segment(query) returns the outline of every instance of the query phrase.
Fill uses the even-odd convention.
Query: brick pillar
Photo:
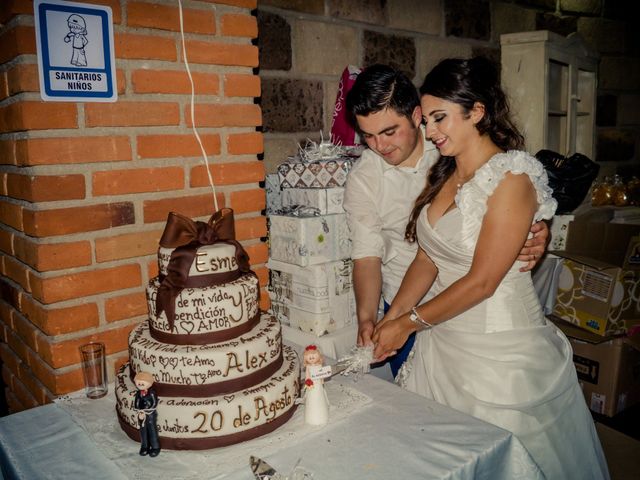
[[[143,286],[157,273],[156,258],[157,243],[169,210],[195,218],[206,219],[213,211],[213,200],[199,148],[190,127],[190,87],[182,60],[177,2],[120,0],[85,0],[89,3],[109,5],[113,11],[119,101],[115,103],[62,103],[40,101],[32,0],[4,0],[0,9],[0,251],[0,320],[2,375],[11,412],[46,403],[56,396],[83,388],[78,345],[92,340],[105,342],[110,373],[128,358],[127,337],[133,326],[148,316]],[[259,184],[264,178],[264,168],[257,156],[262,152],[261,111],[253,99],[260,96],[260,80],[252,71],[258,64],[258,51],[251,41],[257,37],[257,22],[252,13],[258,0],[183,0],[186,47],[196,87],[196,122],[208,153],[220,205],[235,209],[237,235],[245,246],[264,287],[266,280],[267,247],[259,238],[266,235],[264,193]]]

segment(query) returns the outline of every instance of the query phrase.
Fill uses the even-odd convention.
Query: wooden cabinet
[[[532,31],[501,35],[502,84],[509,99],[512,113],[525,138],[527,150],[533,154],[544,148],[566,155],[579,152],[594,160],[596,87],[598,58],[596,53],[588,48],[579,35],[573,34],[566,38],[549,31]]]

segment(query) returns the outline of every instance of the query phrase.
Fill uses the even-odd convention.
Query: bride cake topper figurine
[[[324,358],[320,351],[316,345],[308,345],[305,349],[303,356],[303,365],[305,369],[305,380],[310,379],[313,373],[314,367],[322,367],[324,364]]]
[[[305,348],[303,356],[303,364],[305,371],[304,393],[305,413],[305,423],[311,425],[324,425],[328,422],[329,410],[329,404],[322,378],[318,378],[314,379],[313,372],[323,367],[324,359],[316,345],[310,345]]]
[[[145,372],[140,372],[135,375],[134,382],[137,388],[134,399],[134,407],[138,413],[138,423],[140,434],[141,447],[139,452],[141,456],[149,455],[151,457],[156,457],[161,451],[157,429],[157,412],[158,398],[156,393],[152,386],[154,382],[154,378],[152,374]]]

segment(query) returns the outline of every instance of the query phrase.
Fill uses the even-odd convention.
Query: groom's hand
[[[526,272],[532,270],[544,254],[549,240],[549,229],[545,221],[540,221],[534,224],[533,224],[530,230],[533,235],[531,238],[527,239],[518,257],[518,261],[526,262],[526,265],[520,268],[520,272]]]
[[[374,329],[374,323],[370,321],[363,321],[358,323],[358,327],[357,346],[372,346],[373,344],[371,337],[373,333]]]

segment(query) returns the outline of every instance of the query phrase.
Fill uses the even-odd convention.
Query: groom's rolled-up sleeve
[[[379,194],[372,185],[367,185],[364,180],[350,175],[346,186],[343,205],[347,215],[347,219],[351,235],[352,245],[351,258],[355,260],[367,257],[376,257],[383,258],[385,253],[385,243],[382,236],[382,220],[379,214],[375,198]]]

